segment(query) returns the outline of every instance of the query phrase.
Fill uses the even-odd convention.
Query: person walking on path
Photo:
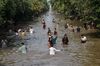
[[[62,39],[63,46],[69,45],[68,44],[69,40],[68,39],[67,34],[64,34],[64,37]]]

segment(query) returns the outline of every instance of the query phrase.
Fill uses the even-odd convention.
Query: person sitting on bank
[[[87,39],[87,37],[82,34],[81,37],[81,43],[86,43]]]

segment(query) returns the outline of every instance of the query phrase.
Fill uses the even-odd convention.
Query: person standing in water
[[[52,40],[53,47],[56,47],[57,41],[57,36],[55,35],[51,37],[51,42]]]
[[[5,39],[6,40],[1,40],[2,48],[6,48],[7,46],[7,40]]]
[[[53,56],[56,54],[56,51],[60,51],[61,50],[57,50],[57,49],[52,46],[54,45],[51,45],[50,49],[49,47],[49,54]]]
[[[55,27],[54,34],[55,35],[57,36],[58,32],[57,34],[57,31]]]
[[[21,51],[23,54],[26,54],[27,50],[27,47],[23,42],[22,45],[18,50],[18,51],[15,52]]]
[[[29,31],[31,35],[34,33],[34,30],[31,26],[29,30]]]
[[[55,23],[55,19],[53,19],[52,22]]]
[[[66,30],[68,28],[68,24],[66,23],[64,27],[65,27]]]
[[[79,25],[76,29],[77,33],[80,33],[80,28]]]
[[[63,46],[69,45],[68,44],[69,40],[68,39],[67,34],[64,34],[64,37],[62,39]]]
[[[49,27],[48,30],[47,34],[50,35],[51,33],[51,29]]]
[[[46,28],[46,24],[44,18],[42,22],[43,26],[43,30],[44,29]]]
[[[87,39],[87,37],[82,34],[81,37],[81,43],[86,43]]]
[[[49,37],[48,42],[48,48],[52,47],[50,46],[53,45],[51,38],[52,37]]]

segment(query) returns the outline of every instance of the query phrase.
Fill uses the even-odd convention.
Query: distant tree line
[[[16,21],[26,20],[32,18],[32,16],[38,15],[38,14],[48,10],[48,6],[46,0],[0,0],[0,25],[1,25],[7,22],[11,21],[18,22]]]
[[[54,10],[56,10],[58,12],[63,14],[67,17],[74,19],[76,19],[84,21],[93,21],[99,23],[100,19],[100,0],[52,0],[51,2]]]

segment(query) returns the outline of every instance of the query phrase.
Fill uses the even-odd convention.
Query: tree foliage
[[[16,21],[25,20],[32,17],[32,16],[43,12],[44,11],[48,10],[48,8],[46,0],[0,0],[0,24],[7,22],[8,21],[12,21],[10,20]]]
[[[99,17],[100,19],[100,0],[53,0],[51,1],[52,3],[53,9],[56,10],[56,11],[64,14],[68,17],[70,17],[70,16],[74,18],[77,18],[81,20],[90,21],[100,21]]]

